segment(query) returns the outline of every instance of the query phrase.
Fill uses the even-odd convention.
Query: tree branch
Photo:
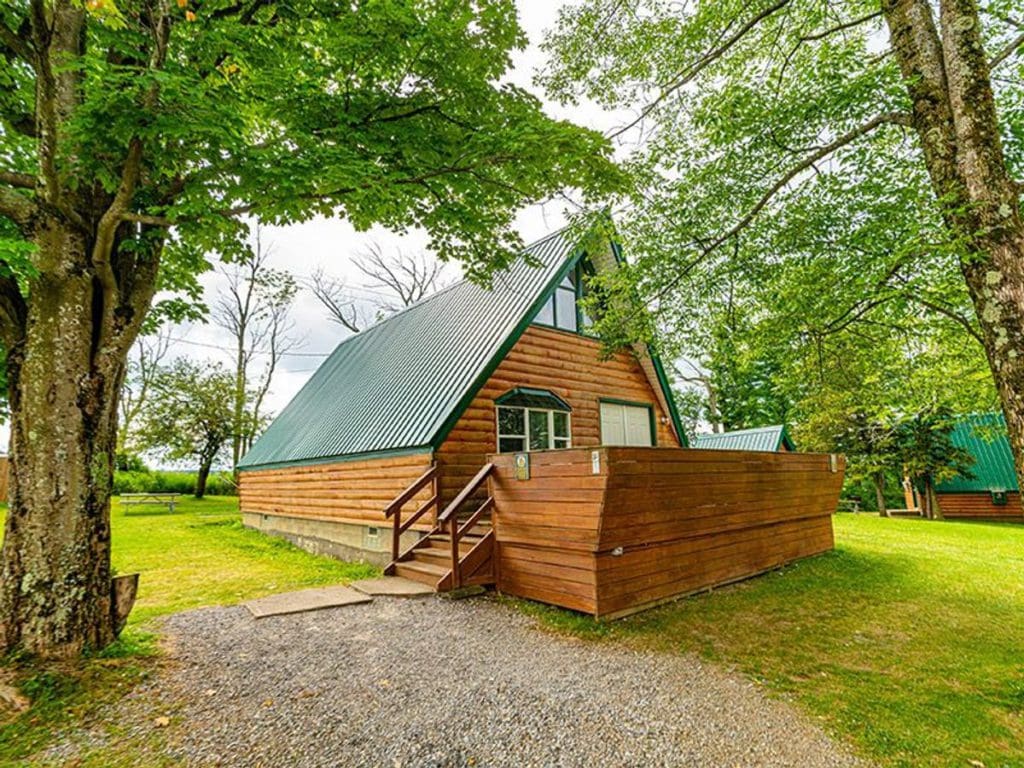
[[[817,148],[800,162],[794,165],[775,181],[772,185],[743,217],[727,231],[714,239],[702,248],[705,257],[746,228],[773,198],[780,191],[799,175],[838,150],[885,124],[894,124],[910,127],[911,123],[909,115],[901,112],[891,112],[879,115],[841,135],[831,142]]]
[[[37,211],[37,207],[31,199],[22,194],[11,189],[0,187],[0,215],[4,215],[11,220],[22,230],[26,230]]]
[[[120,215],[120,221],[135,223],[161,228],[168,228],[174,226],[175,222],[168,218],[160,216],[127,212]]]
[[[963,327],[972,338],[974,338],[984,349],[984,340],[982,335],[979,330],[975,328],[968,318],[954,310],[914,294],[910,294],[910,298],[921,305],[950,319]]]
[[[0,170],[0,184],[25,189],[34,189],[36,186],[36,177],[30,174],[21,173],[12,171],[4,171]]]
[[[608,139],[613,139],[634,128],[645,119],[667,98],[690,82],[705,69],[724,55],[762,21],[788,5],[791,0],[778,0],[745,23],[733,34],[717,47],[708,52],[686,69],[681,72],[666,85],[658,96],[644,107],[638,117],[607,135]]]
[[[990,60],[989,65],[990,70],[997,67],[1021,48],[1024,44],[1024,32],[1021,32],[1006,46],[1002,49]]]
[[[0,19],[0,44],[24,61],[31,64],[34,57],[34,52],[31,44],[20,36]]]

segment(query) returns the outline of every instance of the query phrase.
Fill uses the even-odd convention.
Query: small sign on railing
[[[528,453],[516,453],[514,460],[515,478],[518,480],[530,480],[530,462]]]
[[[594,450],[591,454],[592,474],[600,474],[601,470],[600,451]]]

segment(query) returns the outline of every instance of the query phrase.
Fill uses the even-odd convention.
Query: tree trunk
[[[935,485],[930,476],[926,476],[924,482],[925,494],[928,500],[929,514],[930,519],[937,520],[943,520],[944,518],[935,491]]]
[[[883,470],[872,474],[872,481],[875,489],[878,512],[881,517],[889,517],[885,495],[885,474]]]
[[[212,467],[212,461],[203,460],[199,468],[196,481],[194,495],[196,499],[202,499],[205,495],[208,478]]]
[[[963,249],[962,270],[982,331],[985,350],[1005,416],[1019,484],[1024,488],[1024,223],[1021,219],[1018,185],[1007,171],[987,54],[981,34],[981,21],[975,0],[942,0],[939,4],[938,28],[930,0],[883,0],[882,5],[893,46],[912,104],[912,122],[920,140],[925,162],[946,227]]]
[[[3,568],[0,595],[0,642],[5,650],[20,649],[47,657],[68,657],[109,644],[115,635],[111,596],[109,503],[116,441],[117,399],[124,373],[124,358],[104,357],[104,364],[97,367],[93,317],[96,289],[90,273],[68,266],[81,262],[86,244],[76,236],[53,232],[41,243],[62,255],[32,283],[23,342],[9,351],[8,370],[11,417],[9,508],[2,551]]]

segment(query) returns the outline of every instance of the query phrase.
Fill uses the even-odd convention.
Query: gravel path
[[[148,713],[170,712],[177,723],[169,757],[193,765],[268,766],[668,766],[853,766],[861,764],[785,703],[769,700],[750,682],[686,656],[669,656],[559,638],[534,629],[532,620],[490,600],[376,599],[373,603],[254,621],[242,607],[205,609],[172,616],[164,625],[179,661],[149,688],[131,695]]]

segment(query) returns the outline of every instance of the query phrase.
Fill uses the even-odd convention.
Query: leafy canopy
[[[552,61],[540,79],[551,96],[569,104],[587,99],[633,116],[611,133],[624,157],[630,183],[616,216],[632,263],[613,288],[640,293],[657,308],[667,354],[688,357],[717,391],[716,411],[729,426],[755,426],[787,419],[800,425],[795,435],[800,446],[836,449],[856,428],[851,419],[884,426],[886,434],[913,414],[988,409],[997,401],[974,310],[960,271],[965,249],[945,229],[908,115],[911,108],[878,3],[865,0],[722,0],[694,3],[583,1],[566,7],[545,45]],[[995,64],[994,81],[1010,171],[1022,171],[1023,64],[1014,54],[1022,30],[1011,2],[981,2],[985,44]],[[652,334],[627,313],[605,316],[602,332],[631,336]]]
[[[526,44],[511,0],[408,2],[400,0],[175,0],[89,0],[76,6],[85,14],[82,47],[60,63],[76,76],[76,94],[59,116],[60,133],[50,177],[46,142],[35,134],[39,67],[28,39],[34,9],[50,17],[68,9],[68,0],[10,0],[0,8],[0,167],[12,174],[37,175],[67,191],[68,216],[88,225],[123,182],[134,148],[142,147],[138,182],[123,220],[172,234],[164,252],[160,288],[195,290],[194,277],[206,252],[243,253],[247,213],[277,225],[340,214],[361,230],[377,224],[397,230],[423,226],[441,256],[463,259],[474,274],[507,260],[520,243],[509,226],[519,206],[575,185],[601,194],[617,181],[606,141],[598,134],[546,116],[534,96],[504,81],[512,53]],[[31,243],[0,216],[0,262],[21,274],[33,268]]]

